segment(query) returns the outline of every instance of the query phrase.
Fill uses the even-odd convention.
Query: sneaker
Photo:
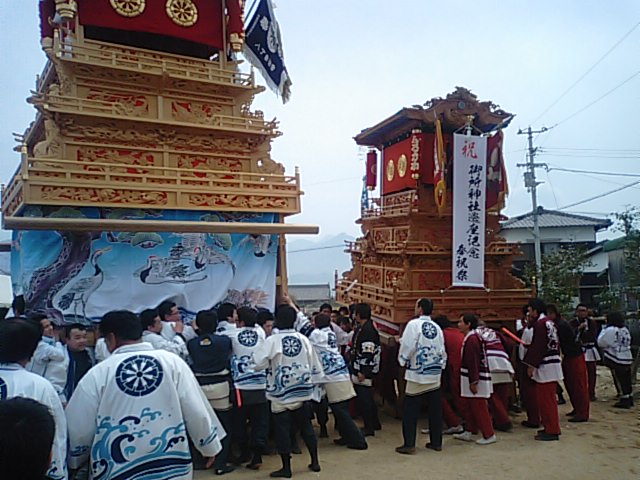
[[[463,431],[462,433],[454,434],[453,433],[453,438],[454,438],[458,440],[465,441],[469,442],[473,440],[473,436],[472,432],[468,431]]]
[[[425,446],[425,448],[433,450],[438,452],[442,451],[442,446],[436,446],[434,445],[430,442],[428,442]]]
[[[464,432],[464,428],[462,425],[458,425],[444,430],[443,433],[448,435],[453,434],[457,434],[462,433]],[[424,429],[426,430],[425,434],[429,432],[429,429]]]
[[[430,430],[429,428],[425,428],[421,429],[421,434],[429,434]]]
[[[568,420],[568,422],[573,423],[579,423],[588,422],[588,419],[584,418],[579,418],[574,416]]]
[[[483,438],[476,440],[476,442],[475,443],[479,445],[486,445],[496,443],[497,439],[496,435],[495,434],[487,438]]]
[[[539,424],[528,422],[530,421],[525,420],[521,422],[521,425],[528,428],[539,428],[540,426]]]

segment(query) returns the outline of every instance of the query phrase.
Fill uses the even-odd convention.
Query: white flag
[[[485,218],[486,172],[486,161],[487,141],[486,137],[454,134],[453,177],[453,225],[452,286],[459,286],[484,288]]]

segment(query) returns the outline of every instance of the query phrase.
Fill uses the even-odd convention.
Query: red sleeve
[[[227,31],[228,35],[234,33],[241,34],[243,30],[242,8],[241,8],[239,0],[226,0],[226,4],[228,20]]]
[[[496,330],[496,335],[497,335],[505,351],[508,355],[511,355],[511,353],[516,345],[516,342],[506,335],[501,332],[497,331]]]
[[[547,340],[546,321],[537,321],[533,328],[533,337],[531,345],[528,348],[523,361],[524,363],[538,369],[547,352]]]
[[[468,369],[469,384],[477,383],[479,379],[480,364],[482,356],[482,350],[479,338],[474,334],[468,338],[464,345],[462,357],[462,367]]]

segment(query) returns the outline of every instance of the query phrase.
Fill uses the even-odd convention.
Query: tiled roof
[[[569,227],[592,227],[598,229],[605,229],[612,225],[611,220],[580,215],[558,211],[546,210],[542,207],[538,207],[538,220],[540,228]],[[502,222],[501,226],[503,230],[526,228],[533,228],[533,212],[514,217]]]

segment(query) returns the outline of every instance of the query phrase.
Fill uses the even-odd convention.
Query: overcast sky
[[[546,152],[537,160],[561,168],[640,174],[640,138],[638,120],[640,101],[640,26],[547,112],[540,115],[640,21],[639,0],[492,1],[324,0],[276,0],[276,13],[283,36],[286,64],[293,82],[291,101],[285,106],[268,90],[253,103],[268,118],[278,117],[283,136],[274,141],[271,157],[285,165],[289,174],[299,165],[304,192],[303,214],[289,218],[289,222],[319,224],[322,235],[360,232],[356,224],[365,160],[351,137],[401,109],[453,91],[456,86],[468,87],[482,100],[491,100],[517,116],[506,132],[505,150],[510,190],[506,212],[510,217],[530,210],[530,198],[523,186],[521,169],[515,166],[525,160],[526,137],[515,135],[519,128],[559,125],[535,140]],[[12,132],[23,132],[36,113],[25,101],[46,59],[39,47],[37,0],[0,0],[0,151],[4,152],[0,168],[0,179],[5,184],[17,167],[19,157],[13,150]],[[539,190],[540,204],[549,209],[555,209],[611,190],[640,178],[538,171],[543,184]],[[568,210],[602,216],[623,210],[627,204],[640,204],[640,184]],[[574,114],[619,85],[615,91],[581,113]]]

